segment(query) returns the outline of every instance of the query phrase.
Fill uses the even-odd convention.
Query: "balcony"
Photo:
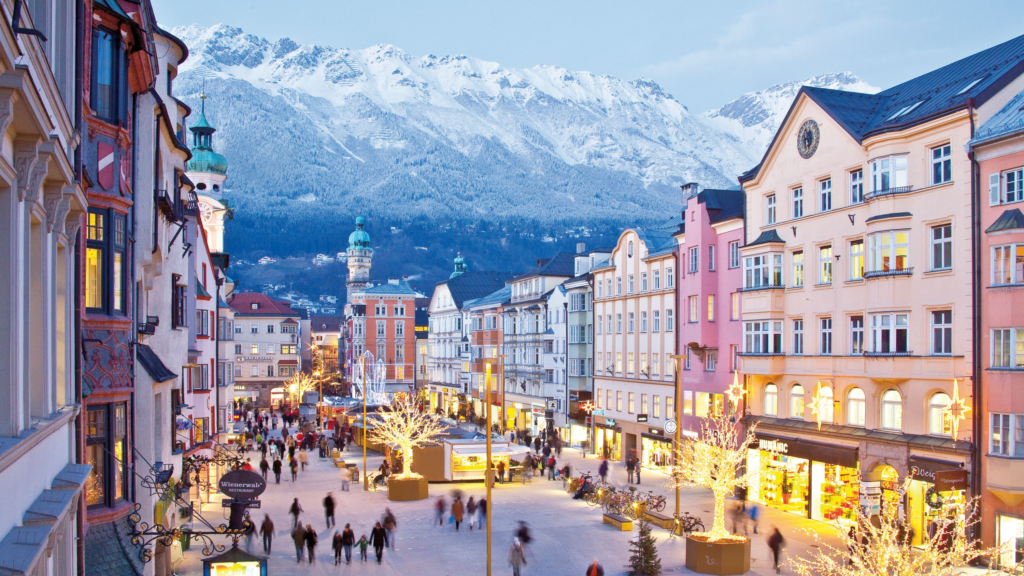
[[[747,314],[763,313],[783,313],[785,310],[785,293],[784,288],[758,289],[748,289],[741,294],[742,304],[741,309],[745,320]]]
[[[867,192],[864,196],[864,200],[866,201],[877,198],[896,195],[905,194],[909,193],[913,191],[913,186],[903,186],[899,187],[894,187],[882,190],[878,190]]]
[[[188,214],[198,216],[198,201],[197,194],[193,191],[189,191],[187,196],[183,203],[184,205],[184,209]]]
[[[912,276],[914,268],[912,267],[907,267],[907,268],[877,271],[865,271],[863,275],[865,279],[885,278],[892,277],[905,277]]]
[[[1020,481],[1024,474],[1024,458],[1013,458],[1002,456],[986,455],[984,460],[985,472],[984,476],[986,488],[1006,503],[1014,506],[1024,500],[1024,488]]]
[[[780,284],[770,284],[768,285],[746,287],[740,288],[738,291],[742,293],[747,293],[763,291],[772,290],[785,290],[787,286]]]

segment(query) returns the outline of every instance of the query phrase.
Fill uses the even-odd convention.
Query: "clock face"
[[[202,219],[204,223],[210,223],[213,218],[213,207],[207,203],[200,201],[198,204],[198,206]]]
[[[815,153],[820,141],[820,132],[817,123],[813,120],[807,120],[802,125],[798,133],[797,144],[800,155],[806,159],[810,158]]]

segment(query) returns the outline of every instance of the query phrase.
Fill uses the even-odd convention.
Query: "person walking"
[[[477,504],[473,496],[471,495],[468,500],[466,506],[466,512],[468,517],[467,521],[470,531],[472,531],[475,518],[476,518]]]
[[[289,464],[291,472],[291,476],[292,482],[296,482],[298,473],[298,462],[294,457],[290,459],[290,464]]]
[[[779,565],[779,559],[782,548],[785,546],[785,540],[780,531],[776,526],[772,526],[772,530],[770,535],[767,540],[767,543],[772,552],[774,561],[774,566],[776,573],[781,573]]]
[[[749,510],[749,516],[751,521],[753,534],[757,534],[758,524],[758,518],[760,514],[760,510],[756,504],[751,503]]]
[[[363,534],[358,542],[358,543],[362,563],[367,561],[367,555],[368,541],[366,536],[367,535]]]
[[[266,458],[265,454],[261,460],[259,464],[260,471],[265,481],[267,480],[268,472],[270,468],[270,465]]]
[[[642,466],[639,458],[634,458],[634,463],[636,480],[636,484],[641,484],[641,480],[640,478]]]
[[[275,475],[275,483],[280,485],[280,479],[282,471],[282,463],[279,457],[275,459],[272,466],[272,470]]]
[[[308,453],[304,450],[299,450],[298,459],[301,464],[302,471],[305,471],[308,463]]]
[[[634,461],[631,456],[626,462],[626,468],[628,480],[628,483],[631,484],[633,483],[635,469],[635,465]]]
[[[299,517],[303,510],[299,502],[297,496],[293,501],[293,502],[289,509],[289,513],[293,516],[293,528],[299,525]]]
[[[336,530],[332,539],[332,549],[334,553],[334,562],[335,566],[340,565],[343,549],[343,539],[341,534]]]
[[[274,532],[274,525],[268,514],[265,514],[265,518],[261,524],[260,533],[262,535],[264,552],[267,556],[271,553],[272,543]]]
[[[443,519],[444,513],[446,509],[446,503],[443,495],[436,500],[435,506],[435,514],[436,520],[439,526],[443,526]]]
[[[346,524],[341,536],[342,540],[341,544],[344,550],[346,565],[351,563],[352,548],[355,543],[354,533],[351,529],[350,524]]]
[[[465,512],[465,508],[460,496],[456,495],[452,504],[451,510],[456,530],[458,532]]]
[[[370,543],[374,548],[378,564],[381,564],[383,554],[383,550],[387,545],[387,534],[380,522],[376,522],[374,527],[371,532]]]
[[[329,530],[332,526],[336,527],[335,512],[335,501],[332,495],[329,491],[323,501],[323,505],[324,509],[327,528]]]
[[[556,461],[553,454],[548,456],[547,466],[548,468],[548,478],[550,482],[556,479]]]
[[[505,464],[503,460],[500,460],[497,465],[497,477],[498,483],[504,483],[504,478]]]
[[[327,454],[328,446],[328,441],[326,436],[322,436],[319,442],[320,450],[319,454],[320,458],[326,458]]]
[[[313,564],[315,557],[315,549],[318,542],[317,532],[313,528],[311,524],[308,524],[306,528],[305,538],[305,542],[308,553],[308,560],[309,564]]]
[[[599,563],[596,558],[592,563],[587,569],[586,576],[604,576],[604,572],[603,568]]]
[[[486,529],[487,505],[487,501],[485,498],[481,498],[478,503],[478,514],[479,512],[478,525],[479,529],[484,530]]]
[[[512,567],[513,576],[520,576],[522,566],[526,564],[525,552],[519,539],[515,538],[511,547],[509,557],[509,562]]]
[[[296,549],[297,563],[301,563],[302,562],[305,543],[305,529],[300,525],[298,524],[293,527],[291,534]]]
[[[347,466],[341,467],[340,474],[342,491],[350,491],[350,487],[352,476],[351,469]]]
[[[389,508],[385,508],[385,513],[382,519],[382,523],[387,533],[387,539],[390,544],[391,549],[395,552],[396,538],[394,533],[397,528],[397,519]]]

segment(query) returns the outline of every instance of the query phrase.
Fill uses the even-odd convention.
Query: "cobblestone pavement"
[[[271,473],[269,487],[262,497],[262,508],[251,513],[258,524],[266,513],[274,520],[277,533],[268,565],[270,575],[364,574],[426,576],[485,575],[485,534],[478,530],[469,531],[465,525],[457,533],[452,525],[432,526],[435,499],[456,489],[480,499],[485,491],[483,483],[431,484],[429,500],[406,503],[388,502],[384,492],[363,492],[355,482],[350,492],[341,492],[338,471],[329,459],[321,460],[311,451],[310,465],[293,484],[288,473],[283,474],[281,485],[274,484]],[[518,519],[528,522],[533,537],[522,576],[581,574],[595,557],[604,566],[606,574],[625,574],[630,540],[638,532],[621,532],[603,523],[600,509],[572,499],[557,481],[535,478],[531,483],[498,485],[492,492],[492,575],[511,574],[507,555]],[[367,534],[388,506],[398,518],[396,550],[386,550],[382,565],[376,565],[371,547],[369,563],[334,566],[330,542],[334,529],[326,529],[321,501],[330,490],[338,502],[336,517],[340,529],[350,522],[357,537]],[[764,535],[770,525],[778,525],[787,539],[786,554],[808,554],[813,540],[799,529],[811,529],[833,534],[833,527],[761,506],[761,534],[753,535],[751,574],[774,574]],[[295,549],[290,537],[291,519],[287,509],[296,496],[305,511],[300,520],[314,525],[320,540],[314,565],[296,563]],[[691,573],[683,567],[686,542],[681,538],[670,539],[667,530],[654,528],[663,569],[666,574]],[[688,488],[681,491],[681,509],[701,516],[710,528],[712,497],[707,489]],[[642,488],[668,496],[668,512],[674,507],[673,490],[664,487],[665,476],[644,470]],[[598,459],[580,457],[579,450],[564,450],[558,466],[570,461],[574,470],[597,471]],[[175,571],[180,575],[202,575],[201,552],[193,547]],[[225,513],[217,501],[204,506],[205,517],[219,520]],[[624,465],[612,465],[611,481],[626,485]],[[369,451],[369,470],[373,470],[381,463],[381,455]],[[348,451],[347,461],[362,461],[361,451]],[[259,536],[252,541],[252,553],[263,554]],[[793,574],[784,567],[782,574]]]

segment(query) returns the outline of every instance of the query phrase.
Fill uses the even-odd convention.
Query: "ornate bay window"
[[[777,288],[783,288],[783,254],[778,254],[762,254],[744,258],[744,290],[750,290]]]

